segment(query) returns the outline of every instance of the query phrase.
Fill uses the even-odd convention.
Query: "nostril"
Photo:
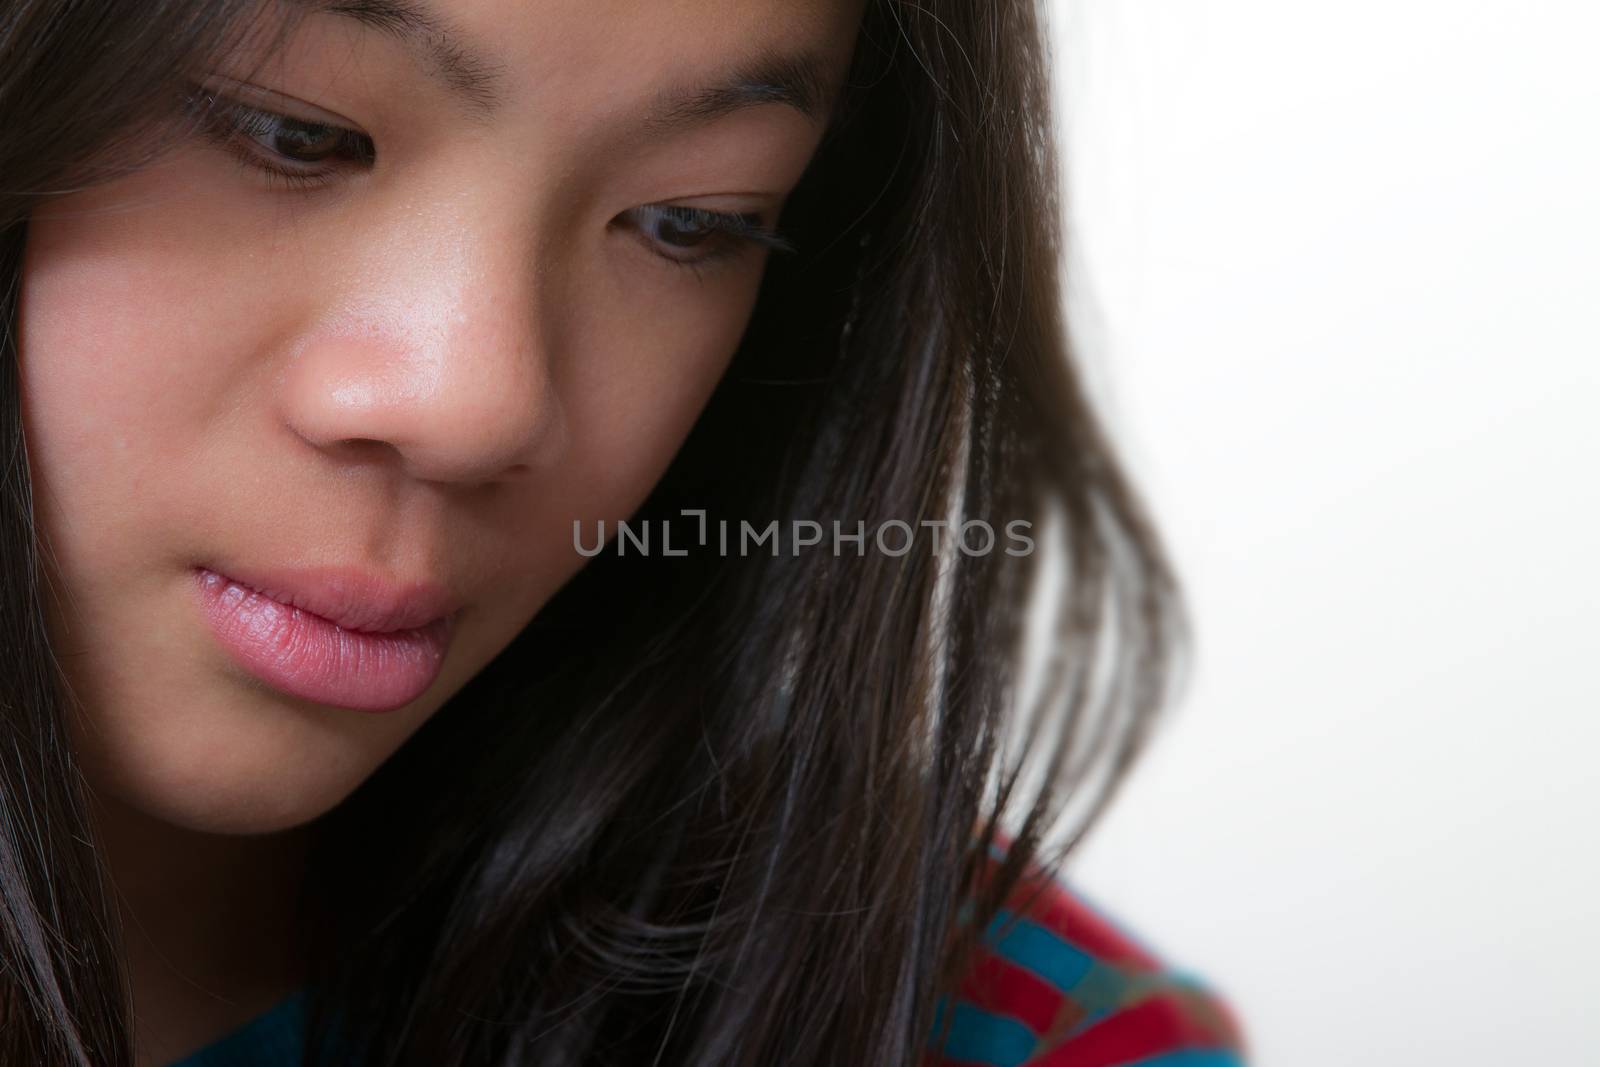
[[[355,458],[362,458],[366,453],[377,454],[397,451],[391,443],[376,439],[366,438],[349,438],[340,442],[340,446],[343,450],[354,454]]]

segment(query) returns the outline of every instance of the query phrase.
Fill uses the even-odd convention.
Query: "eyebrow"
[[[418,0],[297,0],[311,11],[346,17],[397,40],[429,63],[432,73],[446,84],[473,114],[486,118],[501,106],[503,76],[499,67],[475,50],[461,43],[460,34],[443,19]]]
[[[768,104],[781,104],[791,107],[812,121],[821,121],[825,115],[827,93],[821,72],[822,64],[817,57],[808,53],[794,54],[767,53],[737,69],[721,83],[697,89],[685,94],[670,96],[660,103],[645,124],[650,128],[660,130],[702,123],[748,108]]]
[[[461,34],[422,0],[297,0],[312,11],[345,17],[396,39],[428,63],[431,72],[458,97],[470,113],[486,120],[503,105],[503,68],[461,40]],[[815,122],[824,120],[828,98],[821,59],[809,53],[787,54],[768,52],[739,67],[719,83],[684,92],[665,94],[652,108],[644,127],[657,133],[704,123],[752,107],[770,104],[789,106]]]

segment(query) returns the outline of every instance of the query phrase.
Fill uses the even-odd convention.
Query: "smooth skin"
[[[369,138],[373,159],[282,155],[285,140],[259,127],[224,144],[197,136],[143,170],[53,201],[29,221],[19,319],[23,411],[40,526],[50,550],[52,640],[85,715],[73,724],[128,926],[140,1065],[166,1064],[263,1010],[303,981],[305,947],[292,909],[305,862],[306,824],[338,804],[509,642],[586,560],[573,549],[572,524],[628,518],[664,472],[727,366],[749,318],[768,252],[758,241],[684,232],[637,208],[665,204],[752,215],[771,227],[822,137],[827,97],[841,85],[861,17],[861,0],[434,0],[420,4],[495,83],[473,98],[448,87],[438,55],[338,13],[312,14],[271,63],[237,56],[202,74],[205,87],[253,108],[346,128]],[[308,703],[268,689],[231,663],[194,606],[192,566],[354,564],[396,579],[437,578],[466,602],[440,677],[420,698],[392,713],[372,714]],[[775,56],[813,65],[824,105],[813,115],[782,101],[725,109],[663,107]],[[318,178],[303,188],[257,170],[233,152]]]

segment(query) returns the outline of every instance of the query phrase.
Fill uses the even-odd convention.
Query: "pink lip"
[[[262,681],[287,694],[323,704],[367,711],[392,711],[418,698],[438,678],[460,605],[448,590],[434,583],[394,584],[356,570],[332,569],[224,574],[204,566],[195,568],[196,587],[203,612],[222,645],[238,664]]]

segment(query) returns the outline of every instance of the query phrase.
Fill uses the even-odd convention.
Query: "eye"
[[[249,106],[210,89],[193,85],[185,102],[189,114],[199,120],[200,133],[234,155],[244,164],[292,187],[306,188],[329,184],[343,165],[369,169],[377,158],[374,144],[368,136],[343,127]]]
[[[614,223],[631,228],[661,257],[685,265],[701,264],[737,254],[742,248],[753,246],[792,252],[793,246],[780,233],[766,225],[758,214],[716,211],[692,206],[669,204],[649,204],[630,209],[618,216]]]

